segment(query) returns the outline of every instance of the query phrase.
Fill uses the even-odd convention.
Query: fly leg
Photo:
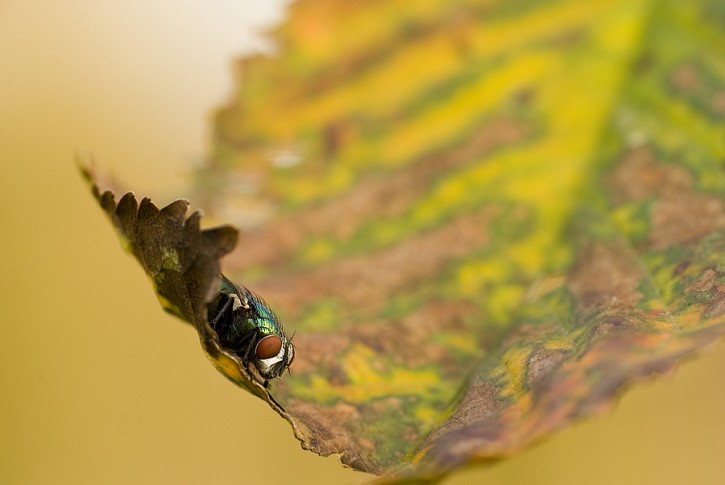
[[[212,327],[215,331],[218,324],[222,317],[226,312],[232,305],[233,303],[231,298],[227,298],[227,299],[221,309],[217,313],[213,320],[210,323]]]
[[[252,350],[252,349],[256,347],[257,340],[258,340],[256,332],[252,334],[250,343],[249,344],[246,348],[246,350],[243,357],[243,362],[245,366],[247,366],[249,361],[249,355]]]
[[[234,342],[233,349],[235,354],[241,361],[243,366],[252,379],[259,382],[255,374],[250,369],[250,356],[258,341],[258,337],[255,331],[242,336],[239,340]]]

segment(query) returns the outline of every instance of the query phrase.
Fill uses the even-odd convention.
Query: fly
[[[291,338],[287,338],[279,319],[263,299],[243,286],[232,282],[220,273],[221,287],[219,294],[208,306],[209,324],[218,336],[222,347],[234,353],[249,372],[251,364],[263,379],[262,384],[268,389],[270,380],[281,376],[290,366],[294,358],[294,348]]]

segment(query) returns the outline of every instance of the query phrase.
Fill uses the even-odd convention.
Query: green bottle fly
[[[294,347],[290,339],[286,337],[282,326],[278,318],[263,299],[243,286],[234,283],[220,273],[221,287],[219,294],[208,306],[209,324],[217,334],[222,347],[232,352],[240,358],[245,367],[249,372],[251,363],[263,380],[263,385],[268,388],[269,380],[279,377],[288,369],[294,358]],[[256,375],[250,371],[250,375]]]

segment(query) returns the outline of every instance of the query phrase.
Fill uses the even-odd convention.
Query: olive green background
[[[369,477],[340,467],[335,458],[321,458],[300,449],[287,424],[263,403],[226,381],[207,362],[191,327],[162,312],[139,265],[120,250],[118,239],[81,180],[73,160],[76,153],[91,153],[142,195],[153,195],[161,203],[180,193],[187,170],[203,158],[210,109],[222,102],[231,86],[231,58],[253,43],[249,27],[274,21],[277,2],[236,2],[158,2],[151,8],[144,2],[27,2],[0,0],[0,197],[3,221],[0,240],[2,323],[0,330],[0,483],[161,483],[190,484],[363,483]],[[716,484],[725,479],[725,383],[725,347],[721,343],[672,377],[631,391],[612,414],[574,426],[524,454],[490,468],[462,472],[445,483]]]

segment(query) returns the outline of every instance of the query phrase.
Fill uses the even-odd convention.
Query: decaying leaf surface
[[[289,20],[272,34],[280,46],[274,58],[256,57],[241,62],[242,78],[235,100],[218,114],[215,156],[198,178],[197,198],[218,217],[243,227],[224,272],[264,296],[290,328],[296,328],[294,378],[274,381],[272,392],[305,447],[322,454],[339,453],[344,463],[394,482],[434,480],[463,465],[506,457],[576,419],[607,408],[627,382],[671,369],[679,359],[712,342],[725,331],[725,177],[722,170],[725,105],[725,12],[719,0],[505,2],[474,0],[420,2],[408,9],[391,0],[372,3],[300,0],[290,7]],[[209,293],[195,291],[188,304],[208,353],[222,355],[198,313]],[[204,283],[192,278],[182,284],[207,290],[217,261],[209,254]],[[216,365],[262,398],[264,393],[234,374],[240,367]]]
[[[189,215],[189,201],[177,200],[160,210],[149,198],[145,198],[139,203],[134,193],[128,191],[117,202],[115,194],[124,192],[89,165],[82,168],[83,175],[91,186],[93,194],[118,231],[123,247],[137,259],[150,278],[162,307],[167,311],[194,325],[199,334],[203,348],[214,365],[229,378],[252,393],[266,400],[280,413],[284,413],[263,387],[253,379],[235,357],[220,348],[218,340],[207,322],[206,302],[210,301],[219,290],[218,277],[220,270],[219,259],[234,249],[238,236],[238,230],[230,225],[201,230],[200,226],[201,214],[198,210]]]

